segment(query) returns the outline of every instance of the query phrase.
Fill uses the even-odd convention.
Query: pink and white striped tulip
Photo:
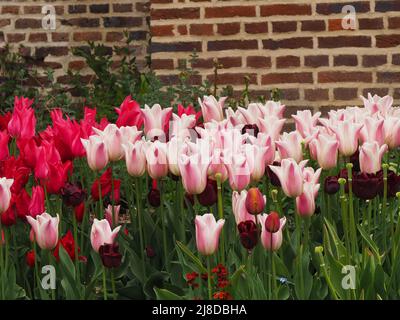
[[[151,178],[158,180],[163,177],[167,176],[168,172],[167,149],[167,144],[158,140],[154,141],[145,143],[145,152],[147,167],[147,171]]]
[[[315,199],[318,193],[319,187],[320,189],[320,184],[316,184],[308,182],[305,182],[303,188],[303,192],[300,196],[296,197],[296,213],[303,217],[308,217],[313,215],[315,211]]]
[[[196,239],[196,243],[198,251],[203,255],[207,256],[211,255],[217,251],[219,242],[219,237],[225,222],[225,220],[223,219],[216,220],[213,214],[208,213],[201,216],[197,215],[195,219]]]
[[[294,119],[296,127],[296,130],[300,133],[303,138],[305,138],[312,134],[316,125],[321,114],[321,112],[317,112],[313,116],[310,110],[304,110],[302,111],[297,111],[297,115],[292,115],[293,120]]]
[[[389,149],[394,149],[399,146],[400,146],[400,118],[398,117],[390,116],[385,119],[384,125],[385,139],[385,143],[388,145]]]
[[[374,114],[378,112],[385,116],[391,108],[391,107],[393,103],[393,99],[392,97],[387,95],[383,97],[381,97],[377,95],[372,96],[369,92],[368,95],[367,99],[362,96],[360,96],[363,101],[365,108],[368,109],[371,114]]]
[[[0,214],[4,213],[9,208],[11,200],[12,195],[10,190],[12,185],[14,181],[14,179],[8,179],[4,177],[3,177],[1,178],[0,179]]]
[[[251,176],[252,181],[259,181],[263,177],[265,172],[268,153],[269,148],[256,145],[252,144],[244,144],[244,151],[247,158],[247,161],[249,165]]]
[[[81,139],[82,144],[86,151],[87,161],[90,168],[94,171],[99,171],[103,169],[107,165],[109,161],[109,157],[107,148],[105,143],[102,138],[96,135],[92,135],[87,139]]]
[[[90,238],[91,244],[94,251],[98,252],[100,247],[105,244],[113,244],[115,239],[117,236],[121,226],[119,226],[112,230],[109,223],[106,219],[99,220],[95,218],[91,229]]]
[[[104,211],[105,219],[107,220],[111,227],[114,225],[118,225],[119,223],[119,219],[120,205],[115,206],[109,205],[108,205],[106,209]]]
[[[335,134],[339,143],[339,152],[345,156],[349,156],[353,155],[356,151],[358,147],[358,140],[360,136],[360,132],[363,126],[362,124],[355,123],[348,120],[339,121],[333,126],[331,128]]]
[[[209,122],[213,120],[220,121],[222,121],[224,118],[223,110],[225,102],[227,98],[228,97],[222,97],[217,101],[215,97],[211,95],[209,96],[204,96],[202,101],[199,97],[198,101],[201,108],[202,113],[204,122]]]
[[[360,136],[361,140],[363,143],[368,142],[372,142],[377,141],[380,146],[384,144],[385,142],[384,120],[385,119],[378,119],[370,117],[366,117],[364,120],[364,125],[360,132]]]
[[[185,190],[190,194],[198,194],[202,193],[205,189],[207,184],[207,173],[209,165],[209,161],[204,161],[199,153],[196,153],[191,155],[182,154],[179,159],[178,163],[182,179],[182,183]]]
[[[141,109],[144,121],[144,133],[148,139],[152,139],[155,137],[159,137],[159,140],[165,141],[165,130],[167,126],[171,116],[172,112],[172,107],[165,108],[161,108],[160,104],[154,104],[151,108],[147,105],[145,105],[145,109]]]
[[[275,141],[278,140],[286,119],[281,119],[275,116],[272,116],[268,115],[258,119],[258,125],[260,132],[267,134]]]
[[[381,146],[376,142],[367,142],[363,144],[360,148],[359,158],[360,170],[361,172],[374,174],[380,170],[381,170],[381,164],[382,158],[384,154],[388,149],[387,145],[385,144]]]
[[[138,177],[142,176],[145,172],[146,168],[146,159],[144,147],[144,141],[140,140],[133,143],[129,142],[123,143],[122,147],[125,153],[125,158],[126,166],[128,174],[134,177]]]
[[[294,159],[296,162],[300,162],[303,158],[302,143],[303,139],[298,131],[293,131],[289,133],[284,132],[279,141],[276,141],[276,145],[281,159],[285,159],[290,158]]]
[[[40,248],[46,250],[51,250],[55,248],[58,242],[58,232],[59,216],[53,217],[45,212],[39,215],[35,219],[30,216],[26,216],[28,222],[31,226],[37,243]]]
[[[250,182],[251,178],[251,174],[250,167],[248,160],[246,156],[242,154],[235,154],[228,157],[224,156],[224,161],[228,170],[229,178],[229,182],[230,186],[233,190],[240,191],[246,188]],[[231,159],[227,161],[229,157]]]
[[[278,231],[273,233],[268,231],[266,228],[265,223],[268,217],[268,214],[264,214],[258,216],[259,223],[261,224],[261,242],[263,246],[266,250],[273,251],[277,251],[281,247],[283,239],[283,230],[285,226],[286,222],[286,217],[281,218],[279,219],[280,223],[279,229]]]
[[[242,222],[250,220],[254,222],[256,222],[255,216],[251,214],[247,211],[246,206],[247,190],[242,190],[240,193],[236,191],[233,191],[232,196],[232,210],[235,217],[236,224],[238,225]],[[266,202],[266,199],[264,195],[264,199]]]
[[[124,155],[124,151],[122,147],[123,139],[122,133],[118,127],[114,124],[109,124],[102,130],[93,127],[94,132],[102,139],[107,149],[108,155],[110,161],[117,161],[121,159]]]
[[[303,190],[303,177],[302,168],[295,160],[291,159],[283,159],[281,162],[281,166],[275,166],[269,165],[270,169],[273,171],[280,181],[283,192],[289,197],[294,198],[302,194]]]
[[[326,134],[319,134],[317,138],[311,141],[309,145],[310,150],[310,154],[314,156],[318,163],[321,168],[327,170],[336,167],[337,163],[338,153],[339,144],[336,137]]]

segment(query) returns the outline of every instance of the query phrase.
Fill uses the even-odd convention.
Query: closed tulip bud
[[[33,268],[35,265],[35,252],[32,250],[27,252],[25,257],[26,263],[30,268]]]
[[[261,242],[263,246],[266,250],[273,251],[277,251],[281,247],[283,239],[283,229],[286,223],[286,217],[281,218],[280,220],[279,229],[278,231],[273,233],[268,231],[266,227],[266,221],[269,215],[268,214],[258,215],[259,224],[260,223],[262,228],[261,237]]]
[[[244,221],[240,223],[239,222],[238,229],[241,243],[246,250],[251,250],[257,245],[259,236],[259,232],[257,226],[254,222],[255,221],[247,220],[249,221]]]
[[[196,237],[196,243],[198,251],[202,254],[206,256],[211,255],[217,251],[219,242],[219,237],[225,222],[224,218],[216,221],[214,215],[210,213],[201,216],[197,215],[195,219]]]
[[[335,176],[330,176],[326,178],[324,184],[324,189],[325,193],[330,194],[335,194],[339,191],[340,187],[340,186],[338,182],[338,178]]]
[[[27,221],[31,226],[34,233],[35,239],[40,248],[46,250],[51,250],[55,248],[58,242],[58,232],[59,216],[53,217],[45,212],[39,215],[35,219],[30,216],[27,216]]]
[[[197,195],[197,198],[199,202],[202,206],[213,206],[217,201],[217,184],[215,180],[208,179],[205,190],[201,193]]]
[[[104,267],[109,268],[118,268],[121,264],[122,260],[122,256],[120,252],[119,251],[119,246],[117,243],[105,244],[99,247],[99,254],[103,263]]]
[[[108,151],[106,145],[102,139],[99,136],[93,135],[86,139],[81,139],[82,144],[86,151],[87,159],[89,167],[94,171],[99,171],[103,169],[107,165],[109,161]]]
[[[160,198],[160,192],[158,189],[154,188],[152,188],[149,192],[147,197],[148,199],[148,201],[151,206],[156,208],[159,207],[161,203]]]
[[[64,203],[68,206],[76,207],[84,201],[86,197],[86,192],[83,190],[80,182],[74,184],[72,183],[67,182],[61,189],[61,193],[63,200]]]
[[[257,215],[262,213],[264,209],[266,200],[264,198],[262,194],[258,188],[254,187],[249,189],[246,198],[246,208],[248,212],[254,215]]]
[[[83,201],[82,203],[75,207],[74,210],[75,218],[80,224],[83,220],[85,211],[85,204]]]
[[[279,231],[280,227],[280,218],[278,213],[276,212],[271,212],[267,217],[265,221],[265,227],[267,231],[271,233],[275,233]]]

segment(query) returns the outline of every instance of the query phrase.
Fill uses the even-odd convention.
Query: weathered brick
[[[363,89],[362,95],[366,97],[368,94],[369,93],[377,94],[378,95],[383,97],[384,96],[389,94],[389,92],[388,88],[378,88],[374,87],[376,88],[367,88]],[[395,97],[394,97],[395,99],[397,98]]]
[[[89,6],[89,9],[91,13],[108,13],[110,9],[109,6],[109,4],[94,4]]]
[[[118,42],[123,40],[124,36],[125,35],[121,32],[107,32],[106,37],[106,41],[109,42]]]
[[[392,57],[392,64],[395,65],[400,65],[400,54],[393,54]]]
[[[194,68],[205,69],[209,69],[213,68],[214,64],[214,59],[210,58],[202,59],[200,58],[198,59],[192,63],[192,67]]]
[[[54,56],[63,56],[67,55],[69,51],[68,47],[37,47],[35,51],[35,56],[38,58],[43,58],[49,55]]]
[[[76,41],[100,41],[102,38],[102,34],[99,32],[75,32],[73,35],[73,40]]]
[[[377,82],[382,83],[399,83],[400,81],[400,72],[377,72]]]
[[[159,69],[159,70],[164,69],[174,69],[174,61],[171,59],[152,59],[151,64],[152,69],[154,70]]]
[[[174,29],[174,25],[160,25],[156,26],[151,26],[151,33],[152,35],[157,37],[172,36],[174,35],[173,31]]]
[[[338,31],[342,30],[353,31],[353,29],[351,29],[343,28],[343,20],[341,19],[329,19],[328,22],[328,30],[331,31]]]
[[[261,83],[264,85],[275,84],[296,83],[313,83],[313,78],[312,73],[306,72],[295,72],[291,73],[271,73],[263,75],[262,76]]]
[[[329,98],[329,90],[327,89],[305,89],[304,92],[305,96],[305,100],[310,101],[319,101],[328,100]]]
[[[246,60],[247,67],[254,68],[270,68],[271,66],[271,59],[270,57],[260,56],[248,56]]]
[[[330,48],[351,47],[371,47],[371,37],[367,36],[333,36],[331,37],[318,37],[318,47],[321,48]]]
[[[388,19],[388,23],[389,29],[400,29],[400,17],[389,17]]]
[[[362,18],[358,19],[358,25],[360,30],[372,30],[383,29],[384,27],[382,18]]]
[[[342,10],[344,6],[349,5],[353,6],[355,8],[355,12],[358,13],[362,13],[369,12],[370,10],[370,6],[369,1],[359,1],[343,2],[339,2],[339,1],[335,3],[317,3],[316,10],[318,14],[326,15],[337,14],[342,13]]]
[[[4,14],[9,14],[18,15],[20,6],[16,5],[5,5],[1,7],[1,13]]]
[[[9,19],[0,19],[0,28],[7,26],[11,24],[11,20]]]
[[[188,30],[186,25],[179,25],[177,28],[178,33],[181,35],[186,35],[188,34]]]
[[[29,36],[29,41],[32,42],[46,42],[47,40],[47,34],[45,33],[31,33]]]
[[[161,52],[193,52],[191,51],[195,50],[198,52],[202,51],[201,42],[195,41],[190,41],[188,42],[176,42],[168,43],[152,42],[150,50],[152,53]]]
[[[320,31],[325,31],[326,28],[325,21],[321,20],[307,20],[301,22],[301,31],[311,31],[315,32]]]
[[[243,6],[230,6],[216,7],[218,6],[210,7],[206,7],[205,10],[205,18],[218,18],[241,17],[254,17],[256,14],[256,7],[254,6],[245,6],[241,5]]]
[[[118,4],[113,4],[113,11],[116,12],[121,13],[128,12],[132,12],[132,7],[133,7],[132,3],[122,3],[120,4],[116,3]]]
[[[378,12],[379,12],[400,11],[400,2],[397,0],[383,1],[385,0],[380,0],[375,2],[375,11]]]
[[[276,67],[279,68],[298,67],[300,66],[300,57],[296,56],[288,55],[290,56],[281,56],[277,57],[276,62]]]
[[[357,91],[358,93],[358,89],[356,88],[335,88],[333,91],[335,100],[352,100],[358,98]]]
[[[293,32],[297,30],[297,22],[295,21],[275,21],[273,22],[272,23],[272,28],[274,33],[282,33]]]
[[[261,16],[272,16],[277,15],[284,16],[311,15],[311,5],[305,4],[272,4],[270,5],[264,5],[260,6],[260,10]]]
[[[245,32],[250,34],[267,33],[268,31],[268,23],[266,22],[260,22],[258,23],[246,23],[245,26]]]
[[[290,49],[309,48],[313,48],[313,41],[312,37],[294,37],[292,38],[277,40],[268,39],[262,41],[264,50],[265,49],[273,50],[282,49]]]
[[[86,13],[87,8],[86,5],[69,5],[68,8],[68,12],[71,14]]]
[[[25,40],[25,33],[7,33],[6,36],[6,41],[12,43],[16,43],[21,42]]]
[[[20,18],[22,19],[17,19],[15,22],[15,28],[18,29],[26,29],[30,28],[35,29],[42,28],[42,23],[40,19],[26,18]]]
[[[358,59],[357,55],[337,55],[339,56],[334,56],[334,66],[357,66],[358,64]]]
[[[73,61],[69,62],[68,67],[68,69],[75,70],[79,70],[83,69],[86,65],[84,61],[78,60]]]
[[[152,9],[151,12],[151,19],[154,20],[166,20],[187,19],[199,19],[200,17],[200,9],[198,8],[184,8],[178,9],[173,8],[170,8],[166,9]]]
[[[218,64],[220,64],[222,68],[226,69],[236,67],[241,67],[242,63],[242,58],[240,57],[222,57],[217,59]]]
[[[325,55],[317,55],[313,56],[305,56],[304,64],[308,67],[313,67],[315,68],[325,66],[329,66],[329,56]]]
[[[105,27],[121,28],[130,27],[136,27],[141,26],[143,21],[141,17],[116,17],[112,16],[114,17],[103,17],[104,28]]]
[[[209,41],[207,45],[208,51],[216,51],[229,50],[240,49],[244,50],[257,49],[258,45],[257,40],[216,40],[214,41]]]
[[[194,35],[198,35],[207,36],[213,35],[213,24],[191,24],[190,27],[190,34]]]
[[[400,45],[400,34],[392,34],[390,35],[377,35],[376,38],[376,46],[379,48],[383,48],[396,47]]]
[[[52,41],[57,42],[61,42],[70,40],[69,39],[69,33],[65,32],[53,32],[51,33]]]
[[[240,23],[234,22],[233,23],[229,23],[217,24],[217,33],[221,35],[231,35],[236,34],[240,32]]]
[[[385,55],[364,55],[362,58],[362,66],[365,67],[375,67],[379,66],[384,65],[387,63],[387,56]]]
[[[352,72],[340,71],[324,71],[318,73],[318,82],[321,83],[347,82],[364,82],[368,83],[372,82],[372,73],[370,72],[366,72],[356,71]]]
[[[24,10],[24,14],[41,14],[42,6],[24,6],[23,9]]]
[[[81,17],[83,18],[74,18],[66,20],[65,19],[61,20],[61,24],[63,25],[70,26],[75,26],[83,28],[90,28],[99,27],[100,25],[100,20],[97,18],[87,18]]]
[[[252,84],[256,84],[257,82],[257,78],[256,74],[238,73],[220,73],[219,75],[218,73],[217,84],[220,85],[229,85],[227,84],[236,85],[241,85],[245,84],[245,82],[244,78],[247,77],[249,78],[249,83]],[[210,82],[214,83],[214,75],[208,75],[207,78]]]

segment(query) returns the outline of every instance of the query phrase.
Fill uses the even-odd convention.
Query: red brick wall
[[[222,85],[232,84],[237,91],[243,88],[243,76],[249,76],[251,89],[262,94],[274,87],[282,89],[285,104],[298,107],[320,107],[326,109],[336,106],[359,104],[358,95],[365,95],[370,91],[381,95],[390,94],[395,96],[396,103],[400,103],[400,0],[390,1],[381,0],[339,1],[319,0],[277,1],[261,0],[257,1],[211,0],[152,0],[151,7],[152,59],[154,68],[158,74],[166,76],[175,73],[180,59],[187,59],[192,50],[196,50],[200,58],[196,65],[203,79],[213,80],[213,58],[223,65],[218,82]],[[352,4],[356,12],[356,30],[342,29],[343,5]],[[167,77],[170,81],[177,78]]]

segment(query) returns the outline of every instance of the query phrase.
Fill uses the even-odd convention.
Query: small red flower
[[[108,195],[112,200],[112,196],[111,194],[112,190],[112,186],[111,182],[112,178],[112,169],[108,168],[101,176],[100,178],[95,180],[92,186],[91,190],[92,198],[96,201],[100,200],[99,199],[99,185],[100,183],[101,193],[102,199],[103,199]],[[120,189],[121,181],[118,179],[113,179],[114,193],[114,199],[115,203],[119,203],[120,197]]]
[[[54,250],[53,254],[57,261],[59,261],[59,248],[61,244],[65,250],[68,254],[70,256],[71,260],[75,260],[75,242],[71,231],[69,229],[68,232],[61,238],[57,244],[56,248]],[[78,253],[80,252],[80,248],[78,246]],[[78,258],[81,259],[81,257]]]
[[[26,252],[26,263],[30,268],[34,267],[35,263],[35,252],[33,250]]]

